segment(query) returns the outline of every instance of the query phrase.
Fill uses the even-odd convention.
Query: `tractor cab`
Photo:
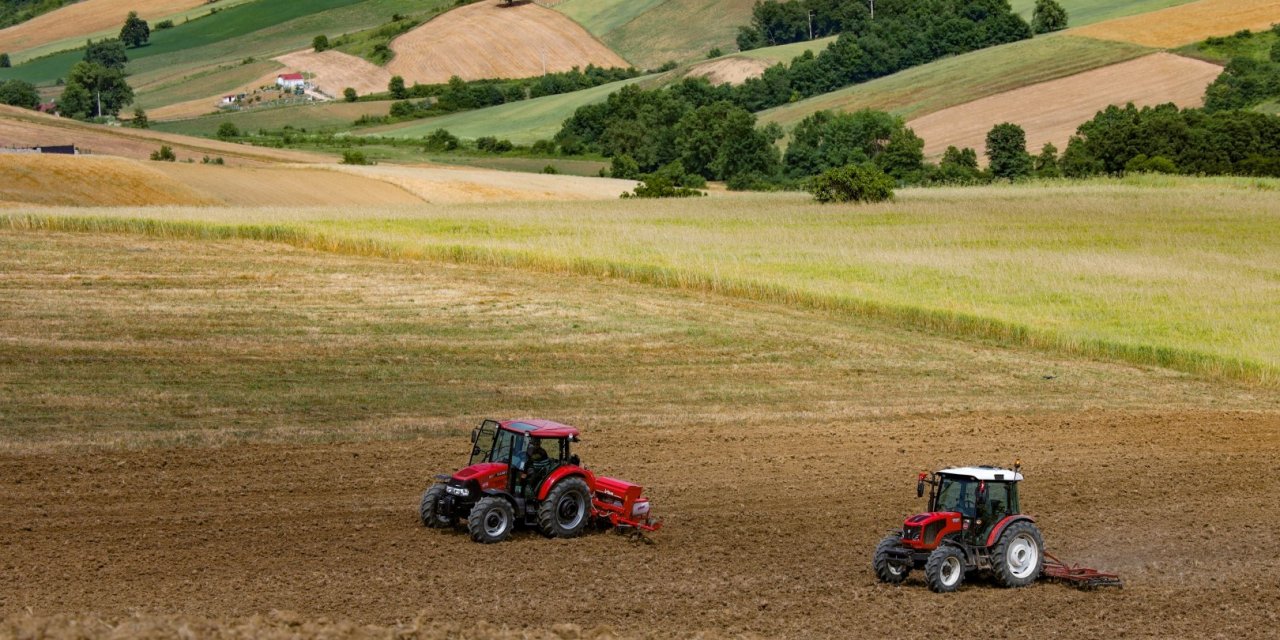
[[[1019,513],[1017,482],[1023,478],[1019,472],[985,466],[946,469],[936,472],[931,479],[922,473],[918,479],[916,495],[923,497],[926,485],[930,486],[928,511],[932,514],[960,514],[965,537],[974,538],[986,534],[993,525],[1006,517]]]
[[[545,420],[502,421],[486,420],[471,434],[472,448],[468,466],[452,476],[451,480],[460,482],[478,481],[482,489],[504,490],[515,496],[527,499],[536,492],[539,486],[557,470],[567,465],[580,466],[580,457],[571,453],[571,444],[579,441],[579,432],[576,428]]]

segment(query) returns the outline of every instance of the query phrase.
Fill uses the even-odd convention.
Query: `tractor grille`
[[[902,540],[920,540],[921,531],[920,527],[916,526],[907,526],[903,527]]]

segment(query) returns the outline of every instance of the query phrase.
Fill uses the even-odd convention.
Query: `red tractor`
[[[923,497],[926,485],[930,488],[928,512],[906,518],[901,531],[892,532],[878,544],[873,557],[874,570],[881,582],[901,584],[912,569],[923,569],[928,586],[935,592],[951,592],[959,588],[967,572],[979,570],[989,571],[998,583],[1006,587],[1024,587],[1041,577],[1046,557],[1042,537],[1032,518],[1021,513],[1018,496],[1019,464],[1012,471],[988,466],[945,469],[932,474],[920,473],[916,495]]]
[[[506,540],[517,526],[535,527],[548,537],[572,538],[579,535],[592,523],[643,532],[657,530],[662,524],[649,515],[649,500],[641,496],[642,487],[617,479],[594,475],[569,448],[580,439],[578,429],[547,420],[485,420],[471,435],[472,448],[468,466],[451,475],[440,475],[422,496],[419,512],[423,525],[438,528],[455,527],[464,519],[472,540],[486,544]]]

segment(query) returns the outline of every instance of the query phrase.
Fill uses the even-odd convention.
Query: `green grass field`
[[[710,291],[748,299],[825,309],[941,333],[1174,368],[1194,373],[1277,383],[1280,368],[1280,182],[1239,179],[1138,178],[1133,180],[959,189],[907,190],[895,202],[872,206],[822,207],[799,195],[763,195],[674,202],[550,203],[438,207],[402,215],[380,209],[306,212],[279,210],[58,211],[31,218],[19,213],[0,218],[7,226],[140,231],[162,235],[267,239],[338,252],[440,259],[615,277],[653,285]],[[126,220],[140,215],[165,220],[144,224]]]
[[[737,51],[736,36],[738,27],[749,24],[754,0],[690,0],[679,2],[648,0],[625,2],[621,0],[569,0],[554,7],[585,26],[587,30],[624,58],[639,68],[656,68],[669,61],[686,62],[704,59],[710,50],[717,47],[726,53]]]
[[[653,76],[642,76],[571,93],[548,96],[477,110],[463,112],[401,124],[370,129],[361,132],[396,137],[422,137],[441,127],[464,139],[472,139],[483,136],[492,136],[508,139],[515,143],[529,143],[542,139],[550,139],[558,132],[563,122],[579,107],[605,100],[607,96],[625,85],[643,81]]]
[[[208,98],[222,92],[229,92],[281,68],[282,64],[268,59],[255,61],[248,64],[233,63],[195,72],[193,74],[164,83],[157,83],[150,86],[145,90],[136,92],[134,105],[147,109],[198,99]]]
[[[789,129],[809,115],[820,110],[854,111],[865,108],[884,110],[909,119],[1006,91],[1075,74],[1139,57],[1151,51],[1136,45],[1103,41],[1058,34],[986,49],[936,61],[881,78],[762,112],[761,122],[776,122]]]
[[[1075,27],[1111,19],[1140,14],[1188,3],[1195,0],[1058,0],[1059,4],[1068,12],[1069,26]],[[1010,0],[1011,7],[1029,22],[1032,16],[1036,0]]]
[[[1224,65],[1235,57],[1248,57],[1257,60],[1269,60],[1272,47],[1280,40],[1273,31],[1254,32],[1249,37],[1239,38],[1233,36],[1211,43],[1207,40],[1175,49],[1175,53]]]

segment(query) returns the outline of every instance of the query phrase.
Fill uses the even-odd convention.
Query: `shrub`
[[[611,162],[610,177],[621,179],[640,179],[640,174],[639,167],[635,160],[626,154],[622,154],[613,157]]]
[[[225,160],[221,157],[215,157],[211,158],[207,155],[202,158],[202,164],[213,165],[225,165]]]
[[[141,129],[149,129],[149,118],[143,109],[139,107],[134,110],[132,120],[128,121],[128,126]]]
[[[217,137],[224,140],[239,137],[241,133],[233,122],[222,122],[216,132]]]
[[[678,187],[672,184],[670,180],[661,176],[649,176],[631,192],[625,192],[619,197],[624,198],[672,198],[705,196],[706,194],[695,189],[684,187]]]
[[[0,68],[11,68],[11,62],[10,57],[8,53],[0,53]]]
[[[503,139],[498,139],[490,136],[487,136],[476,139],[476,148],[481,151],[496,153],[502,153],[510,151],[514,149],[514,145],[509,140]]]
[[[1125,169],[1125,173],[1151,173],[1174,174],[1179,173],[1176,164],[1168,158],[1162,156],[1158,156],[1149,157],[1144,154],[1139,154],[1126,162]]]
[[[445,129],[438,129],[429,134],[425,139],[425,150],[432,151],[451,151],[457,149],[460,145],[460,140]]]
[[[809,188],[816,201],[822,203],[863,202],[878,202],[893,199],[895,182],[876,166],[870,163],[859,165],[849,165],[829,170],[811,180]]]
[[[166,145],[162,145],[159,149],[150,155],[150,159],[154,161],[163,161],[172,162],[176,161],[176,156],[170,146]]]
[[[540,172],[544,174],[555,175],[561,173],[554,165],[548,164]]]
[[[317,52],[322,52],[330,48],[330,43],[326,35],[323,34],[315,36],[313,40],[313,49]]]
[[[554,154],[556,147],[555,143],[550,140],[543,139],[534,142],[530,149],[532,153],[544,155]]]
[[[363,152],[358,150],[348,150],[343,152],[343,156],[341,164],[352,165],[368,165],[372,164]]]
[[[355,89],[350,87],[348,87],[343,90],[343,97],[346,102],[356,102],[358,98],[358,95]]]
[[[155,29],[158,30],[165,30],[169,29],[174,28],[175,25],[172,19],[167,19],[161,21],[156,24]]]
[[[711,49],[707,54],[707,58],[710,59],[720,57],[724,54],[720,48],[716,47]]]

